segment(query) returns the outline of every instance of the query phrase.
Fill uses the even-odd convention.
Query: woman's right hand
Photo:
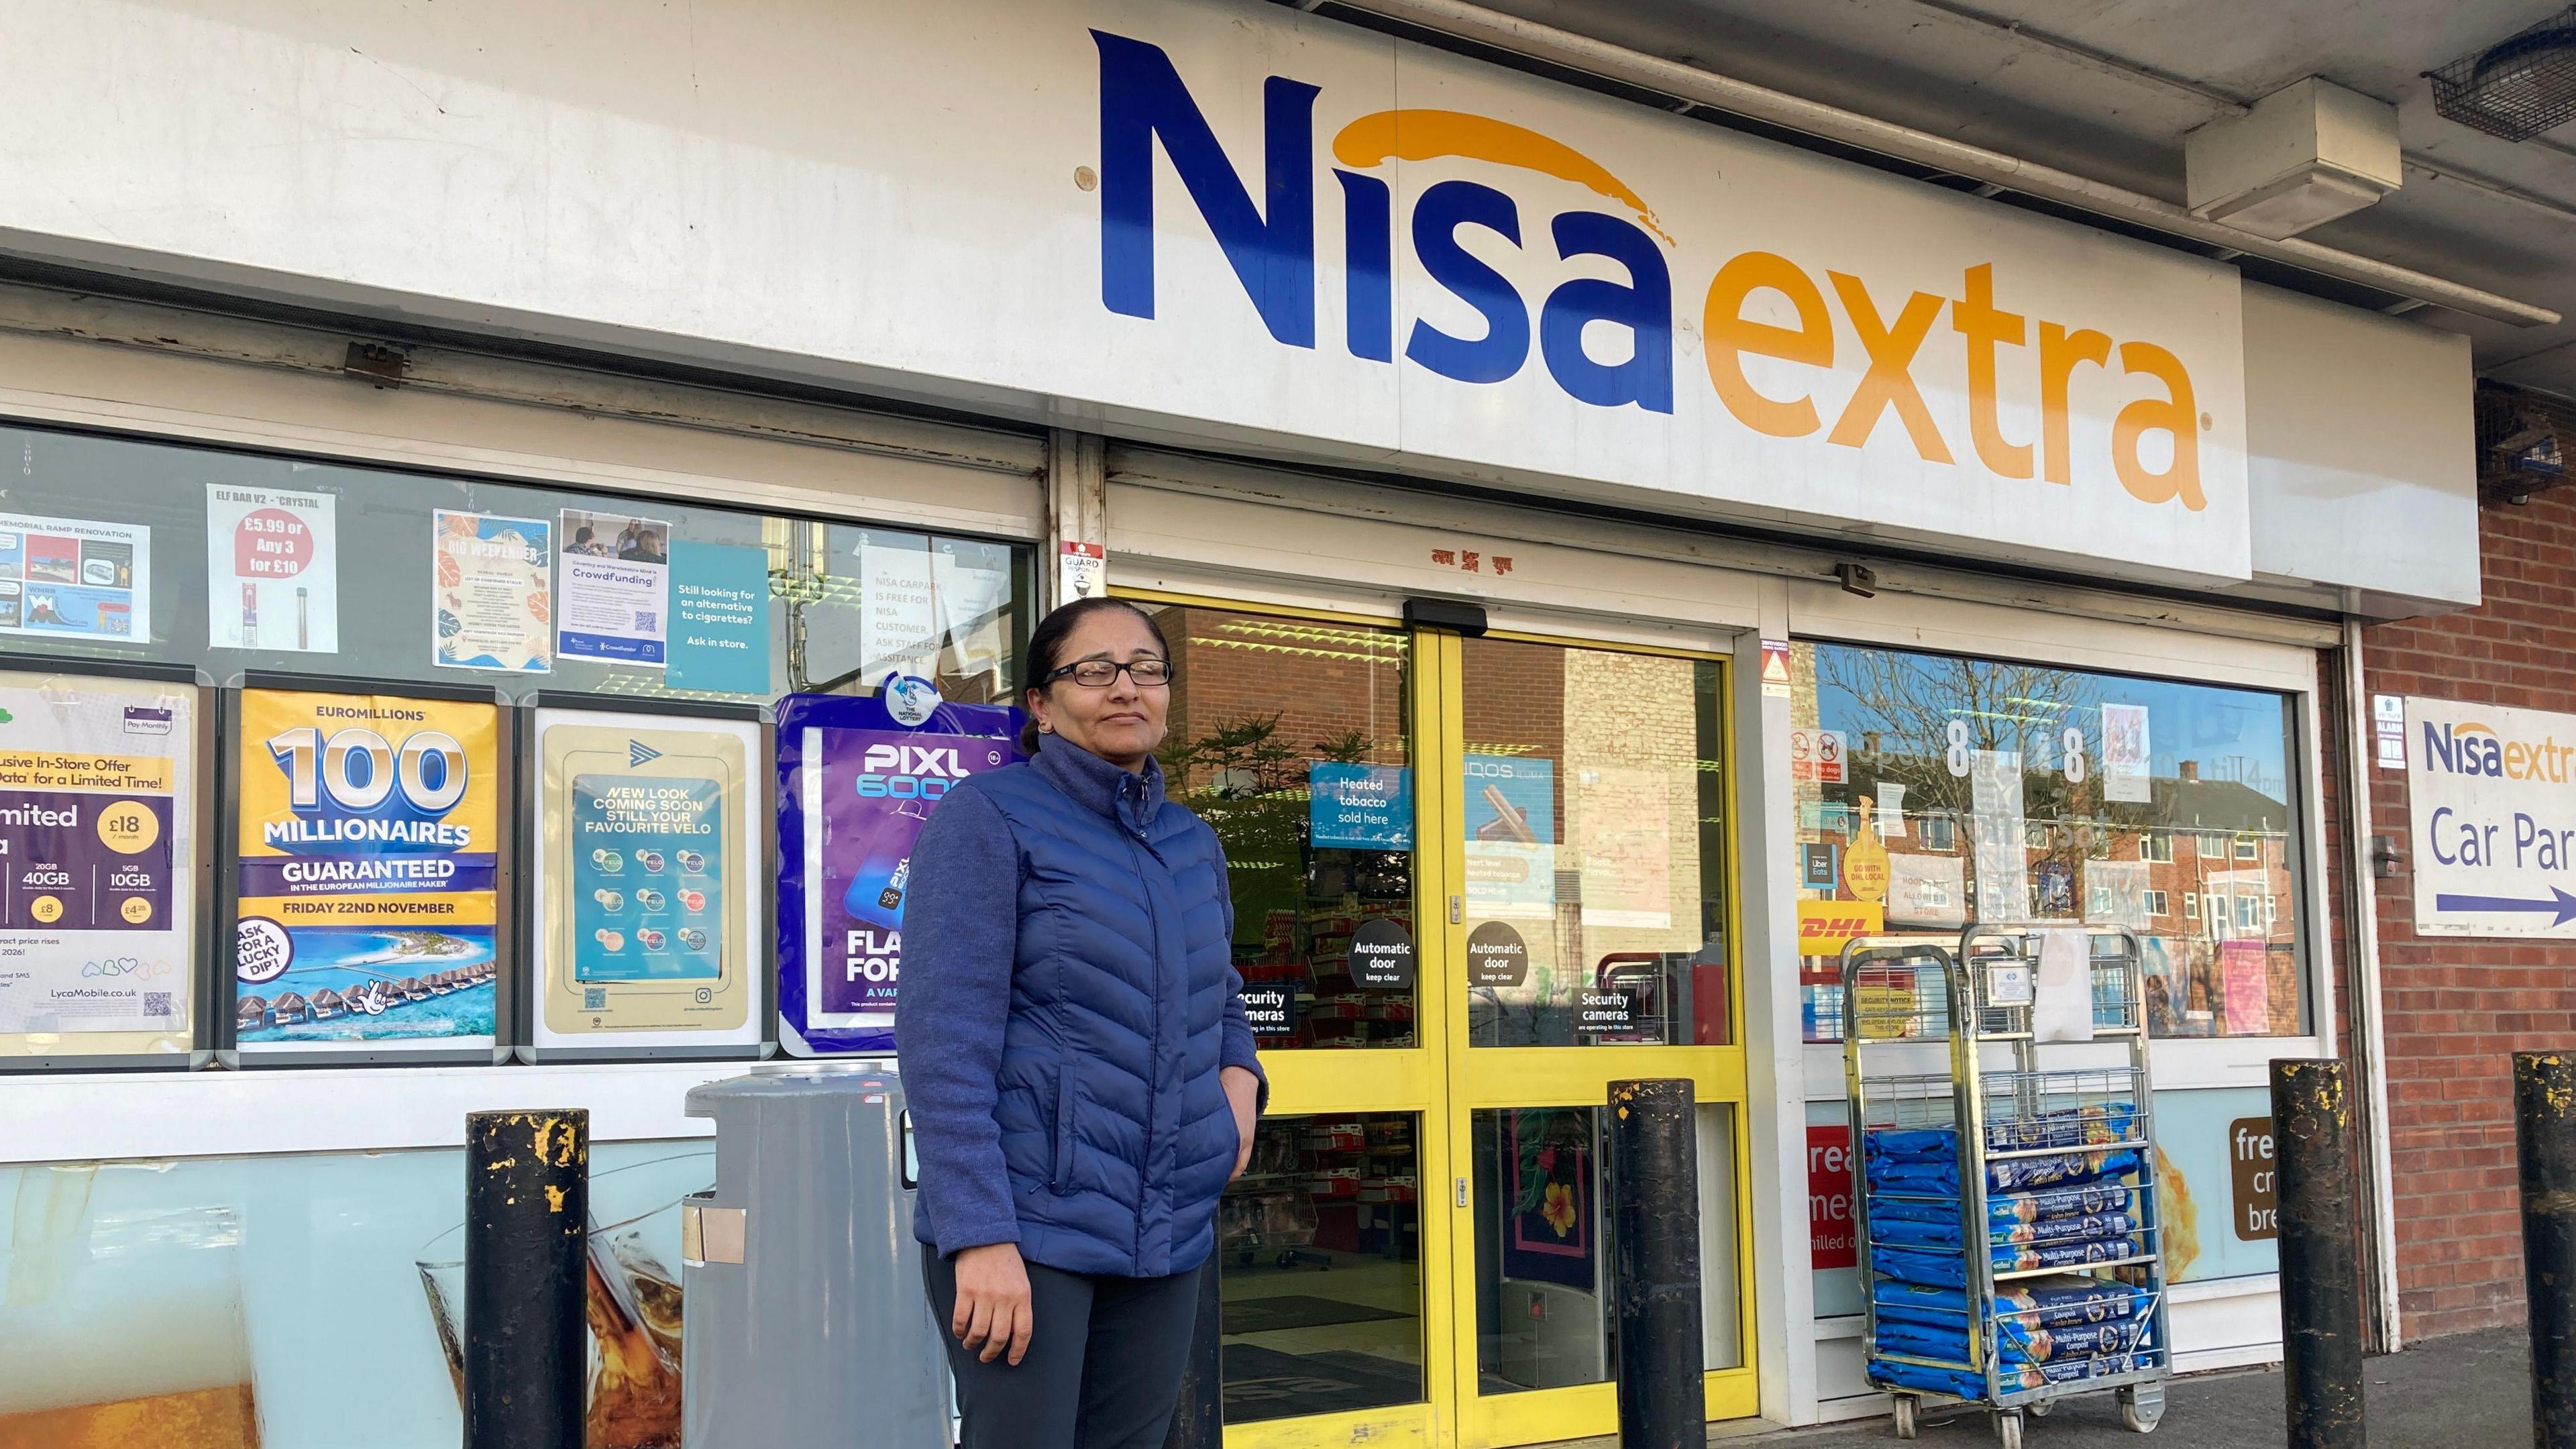
[[[997,1243],[960,1250],[954,1261],[956,1292],[951,1327],[963,1347],[987,1363],[1006,1354],[1010,1366],[1021,1364],[1034,1329],[1030,1284],[1022,1258],[1014,1243]]]

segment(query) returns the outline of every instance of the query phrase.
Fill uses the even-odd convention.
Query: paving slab
[[[2371,1449],[2504,1449],[2530,1443],[2528,1340],[2520,1327],[2444,1337],[2364,1364],[2366,1430]],[[2026,1424],[2025,1449],[2106,1449],[2110,1446],[2187,1446],[2191,1449],[2279,1449],[2285,1438],[2285,1401],[2281,1374],[2275,1369],[2190,1376],[2168,1382],[2167,1411],[2152,1436],[2136,1436],[2121,1425],[2116,1401],[2108,1392],[2061,1402],[2047,1418]],[[1711,1440],[1723,1449],[1888,1449],[1898,1443],[1887,1418],[1842,1425]],[[1917,1442],[1929,1449],[1965,1449],[1997,1443],[1991,1419],[1981,1411],[1952,1410],[1930,1416]]]

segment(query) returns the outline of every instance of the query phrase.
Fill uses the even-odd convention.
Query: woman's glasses
[[[1043,682],[1049,684],[1068,677],[1078,685],[1089,688],[1107,688],[1123,670],[1138,687],[1155,687],[1169,684],[1174,674],[1171,662],[1162,658],[1145,657],[1123,663],[1104,659],[1086,659],[1059,668],[1049,674]]]

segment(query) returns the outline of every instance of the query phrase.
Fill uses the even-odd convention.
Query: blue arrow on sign
[[[2440,894],[2436,897],[2436,910],[2447,912],[2553,912],[2554,917],[2550,924],[2554,927],[2576,919],[2576,895],[2552,886],[2552,899]]]

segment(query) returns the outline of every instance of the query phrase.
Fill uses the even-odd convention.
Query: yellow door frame
[[[1645,1076],[1690,1077],[1700,1103],[1732,1105],[1739,1328],[1744,1364],[1704,1376],[1709,1419],[1744,1418],[1758,1412],[1751,1294],[1750,1147],[1745,1056],[1740,1040],[1727,1046],[1466,1049],[1465,925],[1451,916],[1452,896],[1464,898],[1463,641],[1454,632],[1413,630],[1407,687],[1415,800],[1416,1046],[1396,1049],[1261,1052],[1273,1115],[1371,1111],[1404,1111],[1418,1116],[1424,1402],[1392,1407],[1234,1425],[1225,1428],[1226,1449],[1314,1449],[1355,1444],[1486,1449],[1608,1434],[1616,1429],[1615,1386],[1607,1383],[1489,1397],[1480,1394],[1474,1311],[1473,1193],[1461,1204],[1452,1184],[1472,1176],[1470,1114],[1478,1108],[1602,1104],[1610,1079]],[[1159,591],[1121,589],[1118,595],[1145,602],[1366,628],[1402,629],[1396,618]],[[1492,637],[1575,648],[1705,659],[1730,668],[1726,656],[1580,639],[1497,633]],[[1732,695],[1720,679],[1722,744],[1729,769],[1735,760]],[[1742,1032],[1743,989],[1740,968],[1729,970],[1729,1020]],[[1730,877],[1736,877],[1737,826],[1731,810],[1724,829]],[[1729,962],[1740,963],[1738,910],[1728,910]]]

